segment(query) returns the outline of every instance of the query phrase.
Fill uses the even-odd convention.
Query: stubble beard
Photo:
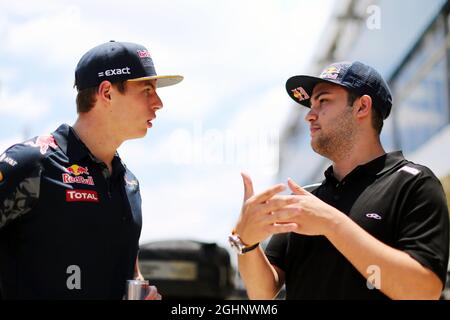
[[[327,132],[325,133],[320,130],[316,138],[311,140],[312,149],[317,153],[335,162],[345,158],[350,154],[353,148],[355,140],[355,130],[356,132],[355,124],[351,115],[353,109],[349,107],[337,117],[332,123],[332,127],[327,128]]]

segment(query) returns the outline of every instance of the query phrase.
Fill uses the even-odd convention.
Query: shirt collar
[[[88,157],[94,162],[99,163],[104,163],[94,156],[89,150],[79,137],[75,131],[72,127],[66,124],[61,124],[52,134],[61,150],[66,154],[69,159],[74,162],[81,160]],[[113,172],[116,173],[125,172],[125,166],[120,158],[119,154],[116,152],[114,157],[112,161]]]
[[[66,124],[61,124],[57,129],[52,135],[53,135],[58,145],[66,156],[73,161],[77,161],[83,159],[87,156],[92,155],[88,149],[75,132],[72,127]]]
[[[359,165],[350,172],[343,180],[356,175],[365,175],[380,176],[389,171],[395,167],[400,163],[405,160],[402,151],[396,151],[387,153],[365,164]],[[332,166],[330,165],[324,173],[326,179],[335,179]]]

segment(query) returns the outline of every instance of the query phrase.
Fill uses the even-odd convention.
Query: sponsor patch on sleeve
[[[401,168],[397,171],[404,171],[413,175],[416,175],[420,173],[420,170],[417,169],[409,166],[405,166]]]
[[[35,142],[31,141],[25,143],[25,145],[28,145],[34,147],[40,148],[40,153],[43,155],[47,152],[49,148],[55,149],[58,147],[54,138],[52,135],[44,135],[36,138]]]
[[[6,156],[6,153],[2,153],[4,154],[0,155],[0,162],[3,162],[8,164],[13,167],[17,165],[18,164],[16,160],[15,160],[10,157]]]

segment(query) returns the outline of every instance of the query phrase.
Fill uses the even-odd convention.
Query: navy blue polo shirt
[[[0,290],[2,299],[121,299],[124,293],[126,280],[133,278],[142,222],[141,213],[141,200],[138,181],[116,154],[112,162],[112,175],[104,163],[94,157],[69,125],[64,124],[50,135],[37,137],[9,148],[0,157]]]
[[[392,247],[405,252],[424,266],[432,271],[445,283],[449,253],[449,217],[445,194],[439,181],[427,167],[405,160],[401,152],[392,152],[377,158],[366,164],[358,166],[340,181],[335,178],[332,166],[325,171],[325,179],[319,187],[311,193],[347,215],[356,223],[380,241]],[[374,269],[370,268],[365,275],[361,274],[333,245],[325,236],[307,236],[294,233],[273,235],[266,249],[266,254],[270,262],[285,271],[286,299],[387,299],[383,293],[372,286],[368,286],[366,278],[374,275]],[[381,289],[383,286],[383,270],[380,270]]]

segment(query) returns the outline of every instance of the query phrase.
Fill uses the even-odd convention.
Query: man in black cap
[[[142,222],[139,182],[121,160],[116,151],[124,141],[145,136],[162,104],[156,92],[157,88],[176,84],[182,80],[182,76],[161,76],[156,74],[152,59],[146,48],[138,44],[110,41],[88,51],[80,60],[75,70],[75,83],[78,93],[76,98],[78,118],[73,126],[64,124],[51,134],[37,137],[8,148],[0,157],[0,296],[5,299],[122,299],[125,293],[127,280],[142,279],[138,266],[138,248]],[[156,300],[159,296],[153,286],[147,298]]]
[[[291,98],[310,109],[305,118],[310,125],[311,145],[314,151],[331,160],[332,164],[325,172],[325,180],[310,193],[288,178],[288,184],[292,192],[290,196],[276,195],[284,189],[283,185],[276,185],[255,197],[250,177],[243,174],[245,193],[243,206],[238,222],[229,238],[232,245],[239,253],[239,268],[250,298],[269,299],[276,296],[283,284],[286,284],[286,299],[438,299],[445,283],[449,252],[449,223],[446,199],[440,182],[428,168],[405,160],[401,152],[386,153],[379,140],[384,118],[388,117],[393,102],[388,86],[376,70],[360,62],[340,62],[327,67],[319,77],[295,76],[286,81],[286,89]],[[273,235],[264,252],[258,243]]]

